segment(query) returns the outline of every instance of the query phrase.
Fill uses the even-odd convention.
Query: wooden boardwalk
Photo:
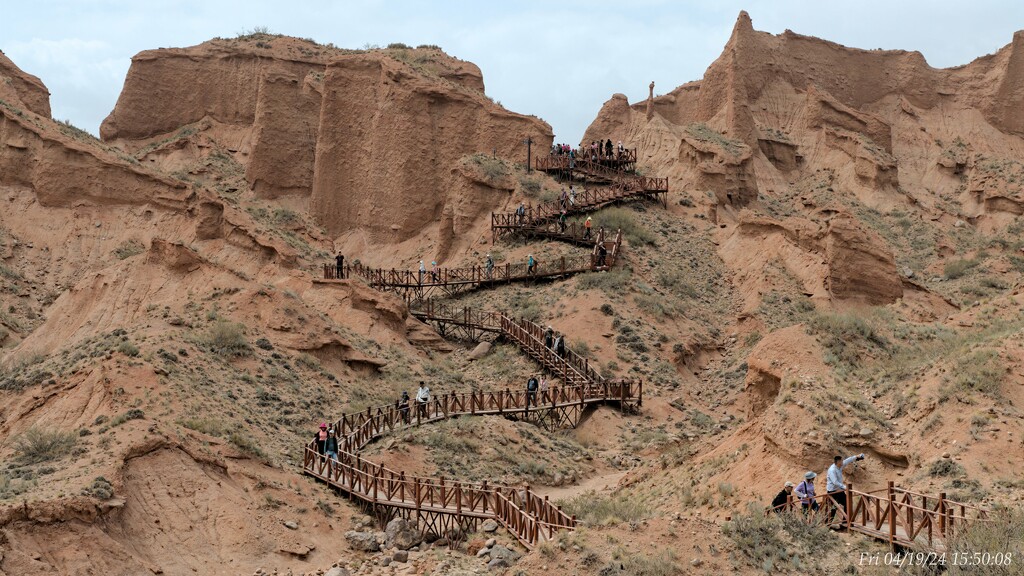
[[[936,496],[917,493],[897,487],[890,480],[887,489],[869,492],[856,491],[850,483],[845,492],[848,505],[845,509],[837,505],[829,494],[815,496],[820,508],[806,517],[808,522],[820,522],[844,527],[850,531],[855,532],[905,548],[930,550],[936,552],[944,552],[946,539],[963,530],[974,523],[987,521],[988,510],[968,504],[951,500],[943,492]],[[785,508],[799,515],[800,504],[791,497]]]
[[[668,178],[645,177],[628,172],[625,168],[632,163],[617,162],[606,158],[591,160],[579,158],[573,159],[564,154],[537,158],[535,164],[537,170],[572,179],[578,179],[608,185],[599,187],[590,187],[577,192],[574,201],[563,202],[559,200],[523,207],[524,213],[491,213],[492,243],[502,236],[517,234],[577,242],[583,231],[579,230],[580,236],[557,232],[551,227],[564,209],[568,215],[590,212],[614,203],[637,199],[654,199],[666,204],[668,191]],[[635,150],[632,159],[635,164]]]
[[[457,268],[440,268],[435,272],[431,270],[424,271],[372,268],[361,265],[345,265],[343,278],[359,277],[367,281],[371,287],[384,291],[396,292],[408,302],[423,301],[438,293],[448,297],[468,291],[503,284],[561,278],[581,273],[607,271],[618,263],[622,248],[623,238],[621,230],[617,230],[613,237],[607,238],[603,229],[598,231],[598,235],[589,254],[562,257],[554,261],[536,262],[532,271],[526,263],[498,265],[489,270],[484,266]],[[314,282],[326,282],[339,280],[336,265],[323,264],[323,278]],[[602,246],[605,253],[602,258],[601,251]]]
[[[577,521],[547,499],[534,493],[529,486],[517,487],[408,476],[362,458],[359,453],[368,443],[385,434],[401,428],[423,425],[461,416],[496,415],[532,421],[551,428],[577,425],[586,407],[602,404],[616,404],[625,409],[633,409],[642,403],[642,381],[606,379],[590,367],[588,360],[568,351],[563,358],[544,346],[541,328],[534,323],[495,313],[477,313],[432,305],[417,314],[431,321],[472,325],[478,330],[497,330],[519,346],[562,380],[562,384],[530,395],[526,390],[478,391],[442,395],[421,406],[413,404],[406,413],[391,405],[344,416],[332,425],[340,433],[338,461],[329,460],[317,452],[315,443],[306,444],[302,472],[344,492],[366,505],[383,523],[395,517],[404,517],[416,522],[424,532],[454,538],[474,529],[480,520],[494,518],[528,548],[552,538],[557,531],[575,528]]]

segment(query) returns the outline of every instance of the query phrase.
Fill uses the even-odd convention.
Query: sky
[[[436,44],[452,55],[480,66],[488,95],[512,111],[537,115],[552,125],[557,141],[577,143],[603,103],[614,93],[624,93],[631,103],[646,98],[648,82],[656,81],[655,94],[667,93],[680,84],[699,78],[721,52],[741,9],[749,12],[756,30],[780,33],[787,29],[854,47],[918,50],[933,67],[962,65],[1011,43],[1014,31],[1024,28],[1024,3],[1017,0],[906,0],[862,0],[851,2],[792,0],[674,0],[568,0],[488,2],[452,0],[274,0],[33,0],[0,0],[0,49],[22,69],[41,78],[51,92],[52,115],[96,134],[103,119],[113,109],[133,55],[147,49],[191,46],[215,37],[232,37],[257,27],[350,49],[401,42],[411,45]]]

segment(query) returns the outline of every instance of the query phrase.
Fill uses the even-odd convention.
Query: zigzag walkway
[[[434,321],[464,321],[501,332],[550,369],[558,369],[564,383],[532,396],[524,390],[456,393],[435,397],[425,406],[406,416],[394,405],[343,416],[334,425],[341,435],[339,459],[334,462],[317,453],[314,441],[306,444],[302,472],[347,493],[367,506],[384,522],[396,517],[403,517],[417,522],[423,531],[453,538],[474,529],[480,520],[492,518],[499,522],[527,548],[552,538],[558,530],[574,530],[577,520],[527,487],[518,488],[484,483],[450,482],[443,478],[408,477],[362,458],[358,452],[377,437],[405,426],[417,426],[460,416],[497,414],[513,418],[531,419],[552,427],[577,425],[585,408],[598,404],[617,403],[623,408],[638,406],[642,403],[642,381],[606,380],[590,367],[587,360],[569,351],[563,359],[542,344],[539,325],[496,313],[482,314],[431,307]]]
[[[897,487],[889,480],[887,489],[865,492],[854,490],[853,485],[849,483],[845,492],[848,505],[846,509],[837,505],[829,494],[815,496],[820,509],[807,517],[808,522],[828,523],[834,509],[836,522],[852,531],[905,548],[929,550],[940,553],[946,550],[946,543],[949,538],[975,523],[988,521],[988,510],[968,504],[948,499],[944,492],[936,496],[917,493]],[[797,513],[800,504],[791,498],[785,508]]]
[[[514,264],[507,263],[489,270],[483,266],[459,268],[440,268],[437,272],[388,269],[375,269],[360,265],[345,265],[344,278],[350,278],[354,275],[363,278],[373,287],[382,291],[393,291],[398,293],[408,302],[425,300],[437,291],[449,296],[476,289],[495,285],[548,278],[564,277],[575,274],[608,270],[618,262],[622,247],[622,233],[619,229],[611,240],[606,239],[603,230],[599,230],[597,239],[590,254],[564,257],[552,262],[537,262],[531,272],[526,263]],[[313,282],[321,282],[338,280],[337,268],[330,264],[323,264],[323,278]],[[599,253],[602,245],[607,253],[603,256]]]
[[[577,193],[574,201],[564,207],[567,214],[576,214],[595,210],[614,203],[630,200],[648,198],[667,202],[668,178],[661,178],[641,176],[604,164],[599,160],[573,159],[564,154],[536,158],[536,169],[558,175],[583,175],[592,182],[610,183],[610,186],[589,188]],[[561,202],[557,200],[524,207],[524,214],[511,213],[491,213],[492,242],[503,236],[513,234],[540,235],[539,230],[559,216],[564,208]]]

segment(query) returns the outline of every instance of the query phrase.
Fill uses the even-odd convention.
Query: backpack
[[[527,387],[528,391],[536,391],[538,386],[538,382],[535,378],[531,378],[528,380]]]

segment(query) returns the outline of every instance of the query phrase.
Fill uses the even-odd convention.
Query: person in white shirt
[[[845,492],[846,488],[842,471],[848,465],[865,458],[864,454],[862,453],[844,459],[837,454],[834,458],[834,463],[828,468],[826,479],[826,489],[837,506],[830,515],[830,522],[832,522],[840,506],[845,510],[847,505]]]
[[[421,381],[415,398],[417,406],[418,417],[427,418],[427,406],[429,402],[430,394],[430,389],[425,383]]]

